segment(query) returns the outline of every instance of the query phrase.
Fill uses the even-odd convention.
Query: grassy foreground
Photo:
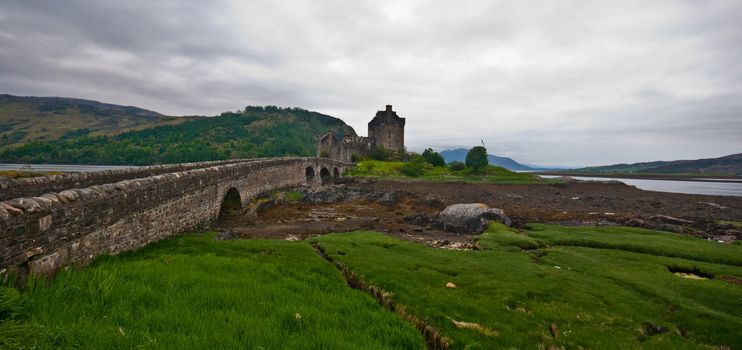
[[[339,271],[317,255],[307,242],[248,240],[216,241],[211,233],[182,236],[158,243],[135,252],[115,257],[104,257],[84,269],[61,272],[48,287],[33,283],[21,294],[10,288],[0,288],[0,348],[167,349],[420,349],[425,347],[424,339],[413,326],[379,306],[372,297],[348,287]]]
[[[370,284],[392,293],[395,301],[442,332],[456,349],[527,348],[567,348],[618,349],[634,348],[691,349],[715,349],[725,345],[733,349],[742,347],[742,285],[727,282],[742,278],[742,246],[721,244],[656,231],[622,228],[569,228],[534,224],[534,230],[519,232],[495,225],[480,238],[481,251],[453,251],[431,248],[376,233],[331,234],[314,239],[331,258],[343,264]],[[711,279],[692,279],[675,271],[694,271]],[[457,288],[446,288],[448,282],[454,283]]]
[[[459,171],[453,171],[445,167],[434,167],[426,162],[423,166],[421,175],[413,177],[404,175],[400,170],[406,162],[394,161],[381,161],[367,160],[358,163],[357,166],[351,169],[344,174],[348,176],[368,178],[387,178],[399,180],[407,180],[449,182],[484,183],[519,184],[538,184],[559,182],[559,180],[553,179],[540,179],[534,175],[526,173],[519,173],[513,172],[501,167],[489,166],[479,174],[471,174],[467,168]]]
[[[373,298],[348,286],[338,270],[315,253],[310,243],[319,245],[331,259],[347,267],[365,281],[390,293],[397,307],[435,327],[454,349],[486,349],[499,348],[582,349],[742,349],[742,244],[726,245],[664,232],[630,228],[565,227],[533,224],[529,230],[518,231],[496,224],[478,238],[482,251],[455,251],[433,248],[372,232],[331,234],[300,242],[261,240],[216,241],[213,234],[184,235],[115,257],[102,257],[86,268],[61,272],[50,284],[32,283],[21,293],[11,288],[0,288],[0,348],[87,348],[354,349],[425,349],[425,341],[418,331],[393,313],[382,309]],[[457,288],[445,287],[451,281]]]

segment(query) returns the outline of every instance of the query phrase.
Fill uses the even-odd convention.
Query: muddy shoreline
[[[622,225],[651,228],[681,233],[726,242],[742,239],[742,231],[733,226],[718,224],[717,220],[742,221],[742,197],[699,195],[646,191],[622,183],[582,182],[542,185],[517,185],[413,182],[363,180],[351,178],[321,190],[305,188],[297,189],[307,194],[303,200],[295,201],[284,200],[280,191],[257,199],[239,214],[221,221],[216,227],[230,236],[253,238],[302,239],[321,234],[359,230],[372,230],[431,245],[454,249],[477,249],[470,236],[447,232],[433,225],[432,218],[446,206],[458,203],[484,203],[504,210],[518,228],[530,222],[555,223],[566,225]]]

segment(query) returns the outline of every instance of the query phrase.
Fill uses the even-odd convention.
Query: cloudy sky
[[[703,158],[742,152],[742,1],[488,1],[381,1],[267,1],[35,0],[3,0],[0,4],[0,94],[77,97],[142,107],[173,115],[212,115],[250,105],[297,106],[340,117],[365,136],[367,121],[386,104],[392,104],[399,115],[407,118],[406,138],[409,149],[466,147],[485,142],[491,153],[512,157],[522,162],[550,165],[588,165],[641,161]]]

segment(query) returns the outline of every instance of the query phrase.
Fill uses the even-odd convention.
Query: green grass
[[[425,347],[424,339],[413,327],[394,314],[385,310],[371,297],[347,286],[340,272],[331,264],[319,257],[307,242],[251,240],[215,241],[212,233],[182,236],[154,244],[138,251],[115,257],[102,257],[86,268],[60,273],[48,287],[40,283],[31,283],[19,297],[8,288],[0,289],[0,320],[0,348],[63,348],[108,349],[157,348],[166,349],[349,349],[421,349]]]
[[[742,229],[742,222],[738,221],[719,220],[717,223],[726,225],[730,225],[736,228],[741,229]]]
[[[326,235],[314,238],[331,258],[344,264],[370,284],[393,293],[393,299],[411,313],[433,325],[452,341],[452,347],[458,349],[523,348],[545,348],[554,347],[605,349],[629,348],[692,349],[715,348],[719,346],[742,347],[742,287],[720,280],[721,275],[742,277],[742,267],[732,265],[742,254],[742,246],[714,244],[719,250],[718,258],[709,249],[713,243],[666,233],[617,227],[609,228],[568,228],[533,224],[534,231],[517,232],[495,225],[480,240],[482,251],[453,251],[433,248],[371,232]],[[679,277],[671,272],[669,268],[699,271],[713,277],[706,280],[695,280]],[[454,321],[475,323],[495,331],[497,335],[487,335],[477,330],[456,328]],[[647,324],[668,328],[666,333],[649,335]],[[447,281],[456,284],[456,289],[445,288]],[[642,252],[635,248],[642,245],[651,247]],[[556,327],[554,337],[550,329],[552,324]],[[537,248],[533,250],[522,250],[518,247]]]
[[[286,191],[283,196],[284,200],[292,202],[298,201],[304,198],[305,194],[303,192],[299,191]]]
[[[483,247],[490,247],[498,245],[509,246],[514,246],[524,249],[553,246],[578,246],[628,251],[653,255],[684,258],[692,260],[742,266],[742,250],[739,246],[719,243],[667,232],[636,228],[623,227],[619,229],[612,227],[572,227],[538,224],[530,224],[528,231],[518,232],[512,230],[501,224],[493,224],[487,232],[481,236],[480,243]]]
[[[2,170],[0,173],[0,177],[6,177],[14,179],[19,178],[35,177],[48,176],[60,174],[60,172],[53,172],[55,171],[47,172],[24,171],[12,170]]]
[[[478,238],[482,251],[456,251],[434,248],[372,232],[333,234],[312,238],[331,258],[343,264],[368,283],[389,292],[398,307],[439,330],[455,349],[526,348],[656,349],[710,349],[742,347],[742,286],[725,281],[742,277],[742,245],[727,245],[670,233],[623,227],[566,227],[531,224],[529,230],[515,230],[496,224]],[[409,323],[378,305],[373,298],[348,286],[338,269],[315,254],[309,242],[257,240],[215,241],[213,233],[178,236],[120,256],[99,258],[88,267],[63,271],[48,283],[34,279],[21,293],[11,288],[0,288],[0,348],[108,348],[329,349],[425,348],[424,338]],[[709,279],[697,280],[680,277],[673,271],[693,271]],[[454,321],[480,325],[483,330],[457,327]],[[653,326],[666,328],[664,333],[650,334]],[[448,281],[457,285],[455,289],[445,288]]]
[[[399,180],[433,181],[446,182],[487,183],[516,184],[533,184],[552,183],[559,182],[559,180],[551,179],[545,180],[528,173],[519,173],[513,172],[501,167],[489,166],[480,174],[470,174],[467,169],[460,171],[452,171],[445,167],[435,167],[426,163],[423,169],[422,175],[414,177],[406,176],[400,171],[400,167],[404,165],[404,162],[394,161],[377,161],[369,160],[360,162],[355,167],[345,172],[345,175],[349,176],[367,178],[385,178]]]

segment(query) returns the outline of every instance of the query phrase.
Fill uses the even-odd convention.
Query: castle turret
[[[374,145],[380,145],[389,150],[404,150],[404,134],[405,118],[400,118],[393,110],[391,105],[386,105],[385,111],[378,111],[375,116],[368,124],[368,135]]]

